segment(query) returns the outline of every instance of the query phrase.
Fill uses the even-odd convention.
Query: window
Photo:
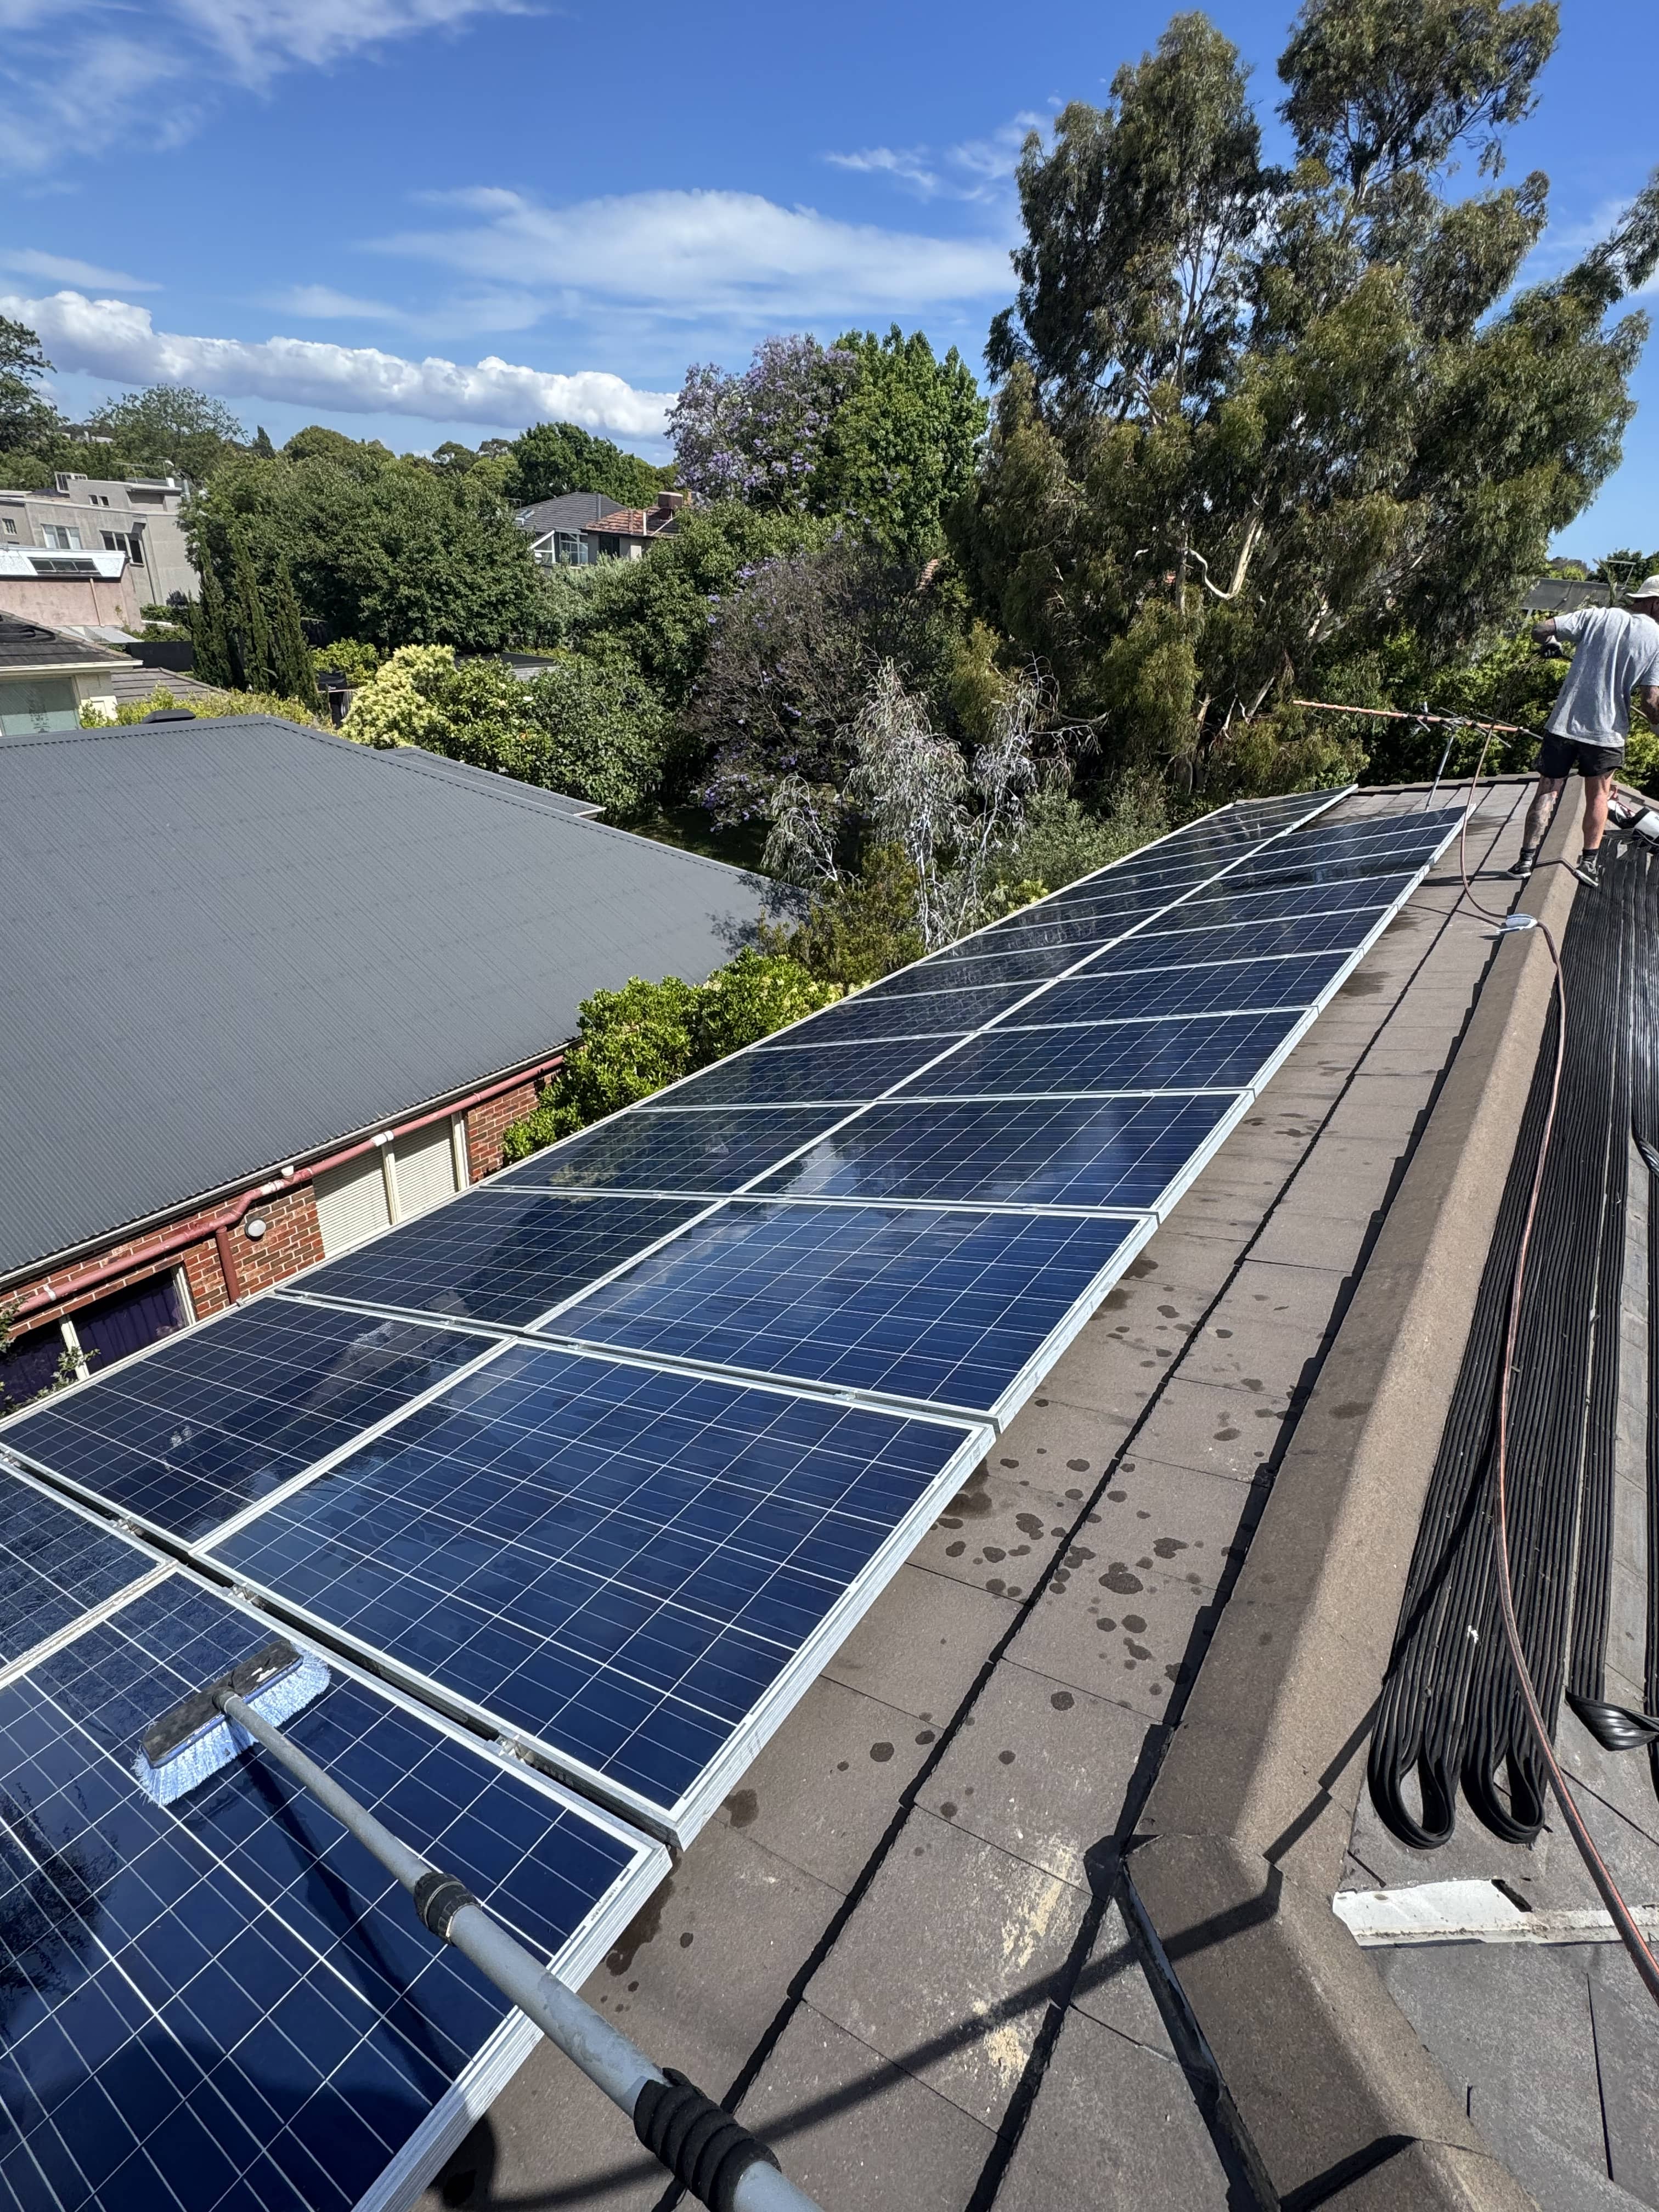
[[[179,1275],[175,1272],[149,1279],[17,1337],[0,1358],[0,1413],[10,1412],[50,1389],[64,1371],[66,1354],[83,1373],[100,1371],[186,1324],[191,1317]]]
[[[72,730],[79,727],[79,708],[73,680],[67,678],[0,679],[0,737],[27,737],[62,730]]]
[[[82,539],[79,529],[74,526],[42,526],[41,534],[43,545],[49,550],[64,551],[82,550]]]
[[[89,494],[89,504],[108,507],[112,502],[108,495]]]
[[[100,533],[104,550],[125,554],[135,567],[144,566],[142,535],[103,530]]]
[[[5,535],[14,538],[17,537],[18,530],[16,522],[13,518],[3,518],[3,528]]]

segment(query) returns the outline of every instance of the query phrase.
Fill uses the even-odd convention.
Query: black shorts
[[[1623,746],[1601,745],[1548,733],[1543,737],[1536,763],[1537,773],[1547,779],[1565,779],[1576,771],[1587,777],[1617,774],[1622,767],[1625,755]]]

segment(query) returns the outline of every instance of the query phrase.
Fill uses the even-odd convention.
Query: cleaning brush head
[[[255,1740],[225,1714],[222,1702],[228,1694],[239,1697],[273,1726],[279,1726],[307,1706],[329,1686],[329,1674],[321,1660],[301,1653],[284,1638],[275,1638],[223,1675],[185,1698],[159,1717],[145,1733],[133,1770],[141,1786],[157,1805],[168,1805],[212,1778]]]

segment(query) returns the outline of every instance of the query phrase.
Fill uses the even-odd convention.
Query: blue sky
[[[792,7],[574,0],[13,0],[0,3],[0,309],[43,329],[64,404],[79,412],[106,392],[169,377],[215,390],[280,440],[310,420],[416,450],[564,414],[657,456],[664,402],[694,358],[738,366],[769,331],[905,324],[979,361],[988,319],[1012,292],[1006,255],[1018,228],[1009,173],[1023,134],[1070,98],[1102,100],[1115,68],[1154,40],[1170,9],[1135,0],[1056,0],[1012,12],[1002,0],[799,0]],[[1562,0],[1563,35],[1534,117],[1510,138],[1510,173],[1540,166],[1553,179],[1552,224],[1535,267],[1552,271],[1609,220],[1659,157],[1652,118],[1659,22],[1653,0]],[[1659,343],[1644,361],[1623,467],[1562,550],[1659,544]],[[1271,109],[1289,0],[1219,0],[1209,11],[1255,66],[1259,101]]]

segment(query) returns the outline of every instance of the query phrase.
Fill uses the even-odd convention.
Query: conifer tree
[[[276,585],[268,595],[271,690],[282,697],[295,700],[315,710],[318,704],[313,665],[288,563],[284,558],[279,564]]]
[[[212,559],[204,548],[201,552],[201,586],[199,595],[190,612],[190,626],[193,645],[192,672],[200,682],[216,688],[234,688],[236,674],[228,628],[224,593]]]
[[[273,666],[271,632],[257,574],[245,540],[239,536],[233,544],[229,617],[240,689],[270,693],[277,690]]]

